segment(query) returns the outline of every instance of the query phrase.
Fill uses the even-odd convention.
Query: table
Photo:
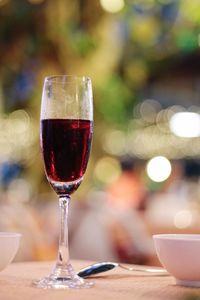
[[[160,300],[158,299],[167,300],[187,300],[191,299],[190,296],[200,295],[200,289],[181,287],[175,285],[174,279],[170,276],[160,276],[144,275],[137,272],[129,273],[128,271],[117,268],[105,273],[98,274],[92,279],[95,283],[94,287],[90,289],[72,290],[43,290],[31,286],[32,279],[37,279],[48,274],[53,266],[53,262],[24,262],[22,263],[14,263],[8,266],[5,270],[0,273],[0,300],[64,300],[68,299],[77,300],[130,300]],[[88,262],[82,261],[73,261],[73,264],[76,270],[85,266],[89,263]]]

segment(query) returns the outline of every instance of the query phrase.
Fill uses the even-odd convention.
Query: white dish
[[[175,277],[177,285],[180,285],[194,287],[200,287],[200,234],[161,234],[159,235],[155,235],[153,236],[156,252],[160,261],[163,266],[171,275]]]
[[[4,269],[11,263],[15,256],[19,247],[20,237],[21,239],[21,235],[20,233],[4,232],[0,232],[0,271],[2,271]]]

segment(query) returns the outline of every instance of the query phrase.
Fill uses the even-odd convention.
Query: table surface
[[[0,300],[52,300],[62,300],[67,299],[82,300],[95,300],[110,299],[116,300],[120,299],[127,300],[131,299],[138,300],[149,300],[153,299],[172,300],[184,300],[195,299],[195,295],[200,296],[200,289],[176,286],[174,279],[170,276],[158,276],[146,275],[136,272],[131,272],[118,268],[112,270],[108,272],[97,275],[90,280],[95,282],[95,286],[89,289],[67,290],[44,290],[36,288],[31,285],[32,280],[37,279],[49,274],[53,266],[53,262],[24,262],[22,263],[14,263],[8,266],[5,270],[0,273]],[[73,265],[76,270],[86,266],[89,262],[81,261],[73,261]]]

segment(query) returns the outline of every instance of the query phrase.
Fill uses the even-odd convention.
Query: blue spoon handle
[[[77,274],[81,277],[85,277],[93,275],[104,272],[108,271],[118,266],[118,264],[117,263],[101,262],[103,263],[98,263],[88,266],[87,267],[80,270]]]

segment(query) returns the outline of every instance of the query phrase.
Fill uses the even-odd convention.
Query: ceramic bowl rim
[[[0,232],[0,239],[3,238],[13,238],[20,237],[23,235],[21,233],[13,232]]]
[[[182,234],[157,234],[153,235],[153,239],[156,240],[161,240],[165,241],[163,240],[178,241],[188,241],[188,242],[192,241],[196,242],[200,242],[200,234],[184,234],[180,233]]]

